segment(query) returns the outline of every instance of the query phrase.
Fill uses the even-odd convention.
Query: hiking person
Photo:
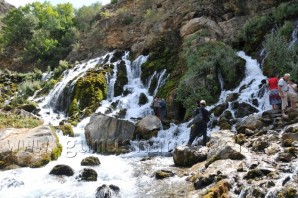
[[[167,116],[167,112],[166,103],[165,99],[162,98],[160,101],[160,115],[161,119],[163,119]]]
[[[278,86],[278,82],[279,80],[277,75],[275,75],[273,76],[267,80],[267,85],[269,88],[269,101],[271,106],[272,104],[272,109],[275,110],[277,110],[281,104],[281,99],[279,95]]]
[[[187,146],[191,146],[196,137],[203,135],[203,146],[206,146],[207,140],[207,123],[208,123],[210,119],[209,116],[209,112],[205,109],[206,105],[206,101],[205,100],[201,100],[196,102],[197,107],[194,111],[194,118],[188,125],[189,128],[191,125],[191,130],[189,140],[187,144]],[[197,118],[197,122],[196,120]]]
[[[287,82],[290,77],[290,75],[291,74],[287,73],[283,76],[285,77],[280,78],[278,82],[278,88],[279,96],[281,97],[282,103],[282,117],[287,118],[288,118],[288,115],[285,114],[286,110],[286,109],[288,102],[287,96],[288,88]]]
[[[297,85],[293,79],[289,79],[288,82],[288,95],[290,102],[291,108],[293,111],[296,107],[297,91]]]
[[[155,97],[154,102],[153,100],[153,105],[154,113],[159,119],[160,117],[160,102],[159,97]]]

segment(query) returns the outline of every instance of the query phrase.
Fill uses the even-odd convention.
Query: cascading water
[[[135,150],[128,154],[117,156],[104,156],[96,154],[92,154],[85,143],[84,128],[89,121],[89,118],[85,118],[74,129],[76,136],[73,138],[64,136],[59,132],[59,137],[60,141],[63,146],[63,151],[61,157],[56,161],[51,162],[44,167],[36,169],[26,168],[6,171],[0,174],[0,197],[90,197],[94,197],[96,188],[104,184],[113,184],[119,186],[122,197],[161,197],[166,195],[179,196],[188,196],[185,192],[192,184],[185,181],[185,176],[180,177],[176,176],[161,182],[153,178],[152,175],[155,171],[164,168],[169,168],[173,163],[172,157],[157,157],[147,162],[140,162],[141,157],[148,156],[148,152],[166,152],[179,145],[185,144],[189,136],[189,128],[186,127],[187,123],[183,123],[178,125],[172,124],[169,129],[159,131],[158,136],[149,140],[154,143],[136,141],[132,142]],[[112,103],[117,103],[117,107],[108,113],[115,116],[120,109],[126,109],[126,114],[125,119],[130,119],[144,116],[150,114],[151,110],[149,105],[153,98],[148,92],[151,82],[146,86],[143,85],[140,78],[141,72],[141,65],[147,60],[147,56],[141,56],[132,62],[128,60],[127,52],[122,58],[126,65],[128,80],[128,84],[123,88],[130,92],[126,95],[114,97],[113,90],[117,74],[117,63],[114,64],[113,75],[106,77],[109,81],[108,88],[109,90],[108,99],[103,101],[97,111],[104,113],[109,109]],[[256,61],[247,56],[242,51],[237,54],[246,60],[246,77],[236,89],[229,91],[223,91],[218,104],[222,103],[229,93],[239,93],[238,101],[243,101],[251,104],[253,99],[257,99],[259,102],[258,110],[262,111],[270,108],[267,96],[258,99],[257,94],[260,82],[264,77]],[[50,101],[58,101],[59,95],[63,92],[63,88],[69,83],[84,75],[87,70],[94,67],[102,62],[108,55],[112,57],[112,53],[99,58],[91,60],[86,63],[80,64],[65,72],[61,82],[55,86],[55,87],[40,105],[42,109],[41,113],[46,122],[56,124],[64,118],[53,112],[54,103]],[[80,162],[84,157],[91,156],[99,156],[102,165],[93,168],[98,174],[98,182],[80,182],[75,179],[81,169]],[[64,178],[58,178],[48,174],[53,167],[58,164],[68,164],[74,169],[75,173],[74,177]],[[157,86],[161,85],[167,77],[165,77],[165,70],[161,74],[155,73],[154,76],[158,76]],[[148,102],[142,106],[138,105],[139,96],[143,93],[148,98]],[[142,143],[145,149],[139,149]],[[244,86],[241,91],[239,89]]]

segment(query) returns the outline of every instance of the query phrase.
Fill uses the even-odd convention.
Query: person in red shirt
[[[279,80],[277,75],[275,76],[270,77],[272,78],[267,79],[267,85],[269,88],[269,98],[270,104],[274,110],[278,109],[281,104],[281,99],[279,95],[278,88],[278,80]]]

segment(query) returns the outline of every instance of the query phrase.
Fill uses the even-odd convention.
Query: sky
[[[27,3],[31,3],[37,1],[42,2],[47,1],[51,3],[52,5],[56,5],[60,3],[66,3],[68,2],[72,4],[75,8],[79,8],[85,5],[87,6],[92,4],[93,3],[100,2],[104,5],[110,3],[110,0],[4,0],[10,4],[15,6],[16,7],[23,6],[27,4]]]

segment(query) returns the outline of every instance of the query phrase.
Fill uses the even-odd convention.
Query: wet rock
[[[281,189],[278,193],[277,191],[277,197],[293,198],[296,198],[298,196],[297,191],[298,190],[290,187],[287,188],[285,188]]]
[[[235,112],[235,117],[238,118],[242,118],[246,116],[248,116],[254,113],[258,112],[258,110],[254,107],[247,103],[240,103],[238,106],[236,111]]]
[[[267,141],[262,138],[258,138],[258,139],[254,141],[252,147],[253,151],[265,151],[263,150],[269,146],[269,145],[268,141]]]
[[[134,134],[134,137],[138,137],[139,139],[143,139],[147,140],[157,135],[158,131],[162,128],[162,124],[159,118],[153,115],[148,115],[150,116],[147,116],[138,122],[137,122]]]
[[[32,112],[37,109],[37,104],[35,103],[28,103],[30,104],[25,104],[20,107],[22,109],[28,112]]]
[[[173,158],[175,165],[180,166],[191,166],[199,162],[205,161],[207,158],[208,147],[203,147],[198,150],[194,150],[186,146],[179,146],[181,147],[176,147],[173,153]]]
[[[173,177],[175,174],[174,172],[167,170],[160,170],[156,172],[155,173],[155,178],[158,179],[164,179],[169,177]]]
[[[294,159],[298,157],[292,153],[287,153],[283,152],[285,153],[279,153],[278,156],[278,160],[284,162],[290,162]]]
[[[113,56],[110,60],[111,63],[113,63],[117,61],[122,60],[123,55],[124,57],[125,51],[118,50],[114,52]]]
[[[251,115],[249,116],[240,122],[236,124],[236,129],[238,133],[245,133],[245,129],[249,129],[254,131],[254,130],[258,129],[262,129],[264,126],[264,124],[261,117],[258,115]]]
[[[57,166],[53,167],[49,174],[53,175],[62,176],[62,175],[66,176],[70,176],[74,175],[74,171],[73,170],[70,166],[66,165],[55,165]]]
[[[228,194],[231,187],[229,183],[225,180],[221,180],[223,181],[220,181],[213,186],[209,189],[207,194],[203,197],[228,197]]]
[[[235,143],[234,136],[235,134],[230,131],[226,130],[221,130],[223,131],[213,132],[211,136],[209,143],[208,142],[209,150],[207,157],[208,159],[205,166],[208,167],[209,165],[217,160],[221,159],[225,159],[240,160],[245,158],[245,154],[249,153],[247,149],[245,147],[241,147],[240,145]]]
[[[121,196],[119,195],[120,189],[119,187],[114,185],[110,185],[108,186],[104,184],[104,185],[101,186],[97,188],[95,197],[98,198],[120,198]]]
[[[125,120],[121,120],[108,116],[98,113],[91,115],[90,121],[85,128],[85,134],[88,145],[97,152],[109,153],[113,153],[122,152],[122,151],[118,149],[122,146],[125,146],[126,140],[133,140],[133,134],[135,127],[133,123]]]
[[[225,102],[227,103],[228,102],[232,102],[237,100],[239,96],[239,93],[232,93],[228,94],[228,96],[226,98]]]
[[[213,174],[209,175],[204,177],[204,176],[199,177],[194,183],[194,186],[196,190],[204,188],[207,186],[208,186],[213,183],[214,183],[216,175],[217,174]]]
[[[85,158],[81,161],[81,166],[96,166],[101,164],[99,159],[98,157],[90,156]]]
[[[265,148],[265,153],[268,155],[273,155],[279,152],[280,150],[280,146],[278,144],[274,143],[272,143],[269,147]]]
[[[252,198],[256,197],[261,198],[265,198],[266,193],[264,189],[263,189],[258,186],[254,185],[252,186],[251,186],[243,190],[242,195],[243,197]]]
[[[141,93],[139,97],[139,105],[143,105],[147,103],[148,101],[148,100],[147,96],[143,93]]]
[[[228,105],[226,103],[222,103],[224,104],[221,104],[217,106],[212,110],[210,111],[214,113],[214,116],[218,117],[226,110]]]
[[[77,178],[80,181],[97,181],[97,176],[98,176],[96,171],[92,169],[86,168],[84,168],[82,172],[81,170],[81,172]]]
[[[238,167],[237,170],[237,172],[245,172],[245,167],[246,167],[244,162],[241,162]]]
[[[283,133],[281,139],[282,145],[285,147],[291,147],[293,142],[296,141],[298,141],[298,133]]]
[[[250,179],[253,179],[262,177],[265,175],[258,169],[252,169],[254,170],[250,170],[244,177],[244,179],[248,179],[246,180]]]

